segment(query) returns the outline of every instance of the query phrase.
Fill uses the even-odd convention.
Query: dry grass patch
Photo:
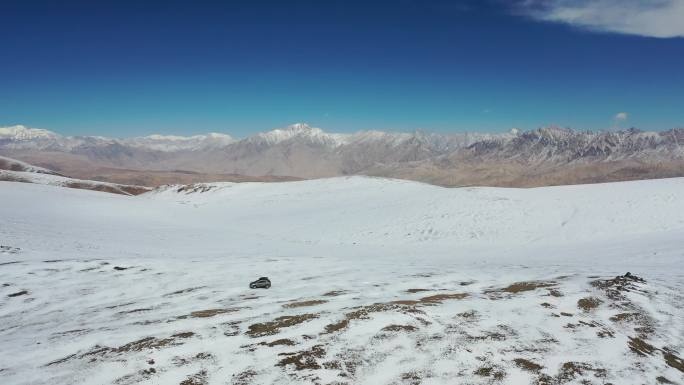
[[[529,360],[522,358],[517,358],[513,360],[515,361],[514,362],[519,368],[532,372],[537,372],[539,371],[544,367],[540,365]]]
[[[277,334],[283,328],[290,327],[310,320],[318,318],[318,314],[301,314],[303,315],[287,316],[281,316],[272,321],[250,325],[246,334],[252,337],[259,337]]]
[[[177,367],[188,365],[196,362],[208,360],[215,360],[215,356],[208,352],[200,352],[193,356],[184,357],[176,356],[172,358],[172,363]],[[151,360],[147,363],[154,364],[154,360]]]
[[[431,291],[429,289],[413,288],[411,289],[406,290],[406,293],[410,293],[411,294],[421,292]]]
[[[347,293],[347,291],[341,290],[335,290],[337,291],[332,291],[324,293],[323,296],[329,297],[333,297],[342,295]]]
[[[182,342],[178,342],[178,339],[188,339],[196,334],[192,332],[184,332],[175,334],[170,337],[161,339],[154,337],[148,337],[135,341],[129,343],[112,350],[117,353],[136,351],[140,351],[150,349],[157,349],[169,346],[173,346],[182,344]]]
[[[601,300],[595,297],[584,297],[586,298],[579,299],[576,306],[584,311],[590,311],[598,307],[602,302]]]
[[[540,288],[544,288],[551,287],[558,284],[555,282],[533,281],[528,282],[520,282],[512,284],[505,288],[500,290],[507,293],[511,293],[515,294],[528,291],[532,291]]]
[[[592,281],[591,285],[604,291],[608,297],[613,300],[624,300],[625,298],[623,293],[640,290],[637,284],[647,283],[644,279],[628,273],[627,274],[610,279]]]
[[[308,301],[294,302],[283,305],[284,308],[294,308],[305,307],[314,306],[326,303],[329,302],[326,300],[310,300]]]
[[[609,318],[611,321],[616,322],[643,322],[647,321],[646,317],[643,314],[639,313],[619,313]]]
[[[332,324],[326,325],[324,333],[333,333],[347,328],[351,320],[360,319],[366,319],[373,313],[391,311],[398,311],[404,313],[416,313],[423,314],[422,311],[415,309],[414,305],[419,302],[413,301],[397,301],[390,303],[381,303],[365,306],[364,306],[346,314],[344,319]]]
[[[206,385],[208,382],[208,374],[206,370],[202,370],[190,376],[189,376],[178,385]]]
[[[468,297],[468,293],[452,293],[450,294],[439,294],[425,297],[415,300],[399,300],[391,302],[391,304],[407,306],[432,305],[441,303],[446,300],[458,299],[459,300]]]
[[[280,339],[267,343],[263,342],[260,344],[262,344],[269,347],[280,346],[292,346],[296,345],[296,343],[290,339]]]
[[[240,309],[236,308],[218,308],[216,309],[210,309],[191,312],[190,314],[178,317],[178,319],[197,318],[206,318],[213,317],[217,315],[236,312]]]
[[[52,361],[44,366],[50,366],[66,362],[76,358],[81,359],[88,357],[93,361],[97,357],[105,357],[111,354],[116,354],[132,352],[140,352],[145,350],[158,349],[180,345],[185,343],[179,340],[190,338],[196,334],[192,332],[178,333],[166,338],[146,337],[123,345],[115,348],[97,345],[88,351],[79,355],[75,354],[70,355],[58,360]]]
[[[505,376],[505,372],[503,371],[490,366],[484,366],[477,369],[473,372],[476,375],[484,377],[491,377],[495,380],[499,381],[503,379]]]
[[[655,347],[649,344],[640,338],[630,337],[629,340],[628,345],[631,351],[641,356],[651,355],[654,351],[658,350]]]
[[[422,303],[440,303],[446,300],[450,300],[454,299],[459,300],[468,297],[468,293],[453,293],[451,294],[439,294],[431,296],[421,298],[419,301]]]
[[[242,372],[234,374],[231,379],[231,384],[234,385],[247,385],[252,384],[252,379],[258,374],[253,370],[247,370]]]
[[[484,291],[485,294],[489,295],[490,299],[500,299],[504,295],[512,295],[519,294],[524,292],[533,291],[542,288],[547,288],[552,287],[557,285],[557,283],[552,281],[526,281],[522,282],[517,282],[510,285],[506,287],[498,289],[491,289]]]
[[[281,353],[281,355],[287,355],[287,357],[280,360],[276,365],[278,366],[285,367],[289,365],[294,365],[295,370],[299,371],[308,369],[310,370],[321,369],[321,365],[316,360],[325,356],[325,351],[321,345],[315,345],[311,349],[293,353]]]
[[[423,377],[420,372],[412,371],[411,372],[407,372],[402,374],[400,377],[402,381],[403,384],[418,385],[420,385],[423,379]]]
[[[672,352],[666,349],[662,350],[664,360],[665,360],[666,364],[675,369],[676,369],[681,372],[684,373],[684,360],[681,358],[677,356]]]
[[[565,362],[562,366],[557,377],[559,383],[569,382],[573,380],[579,376],[583,376],[591,374],[597,378],[605,378],[607,374],[606,370],[602,368],[597,368],[588,363],[578,362]]]
[[[415,326],[407,325],[400,325],[392,324],[387,326],[386,326],[381,329],[382,331],[393,332],[413,332],[417,330],[418,330]]]

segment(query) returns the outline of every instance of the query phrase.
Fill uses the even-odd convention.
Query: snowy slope
[[[56,172],[48,169],[32,165],[21,161],[6,157],[0,156],[0,170],[27,172],[43,174],[60,175]]]
[[[448,189],[412,182],[359,177],[280,183],[224,183],[166,187],[135,197],[0,181],[0,381],[9,384],[315,384],[386,384],[585,383],[642,384],[665,380],[682,383],[684,339],[684,179],[675,179],[531,189],[468,188]],[[271,290],[249,291],[246,284],[260,276],[269,276],[273,282]],[[645,279],[613,278],[628,271]]]
[[[150,190],[149,188],[142,186],[127,185],[96,181],[77,179],[67,177],[56,174],[49,174],[50,170],[37,168],[34,166],[27,165],[29,171],[20,171],[0,170],[0,181],[4,181],[30,183],[73,188],[106,192],[125,195],[137,195]]]

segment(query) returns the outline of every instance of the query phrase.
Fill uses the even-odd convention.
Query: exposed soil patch
[[[215,359],[214,355],[208,352],[200,352],[194,356],[184,357],[176,356],[172,359],[172,363],[176,366],[183,366],[200,361],[211,360]],[[149,364],[154,364],[154,360],[149,360],[152,362]]]
[[[579,299],[576,306],[584,311],[590,311],[598,307],[602,302],[600,299],[593,297],[584,297],[586,298]]]
[[[616,314],[616,315],[609,318],[611,321],[616,322],[629,322],[638,321],[642,319],[643,319],[643,315],[639,313],[619,313],[621,314]]]
[[[531,291],[535,290],[539,288],[544,288],[554,286],[558,283],[554,282],[532,281],[530,282],[520,282],[512,284],[505,288],[501,289],[501,291],[509,293],[518,293],[527,291]]]
[[[520,282],[514,283],[504,288],[498,289],[491,289],[484,292],[485,294],[489,295],[490,299],[500,299],[503,294],[510,294],[508,295],[523,293],[521,292],[533,291],[542,288],[547,288],[552,287],[557,285],[557,283],[552,281],[526,281],[524,282]]]
[[[659,377],[656,377],[656,381],[661,384],[676,384],[665,377],[661,376],[657,376]]]
[[[141,312],[145,312],[153,310],[152,308],[138,308],[140,309],[135,309],[127,311],[123,311],[116,313],[121,315],[126,314],[137,313]]]
[[[0,245],[0,253],[7,254],[16,254],[20,252],[21,250],[20,248],[8,246],[6,245]]]
[[[6,262],[0,263],[0,266],[10,265],[13,264],[17,264],[21,262],[19,261],[9,261],[11,262]]]
[[[466,339],[471,342],[484,341],[488,340],[499,341],[503,341],[507,339],[506,334],[498,332],[491,331],[487,331],[480,335],[475,336],[471,335],[466,335]]]
[[[532,372],[537,372],[539,371],[544,367],[540,365],[529,360],[522,358],[517,358],[513,360],[515,361],[514,362],[519,368]]]
[[[179,385],[206,385],[208,382],[208,374],[206,370],[202,370],[192,375],[188,376],[185,380],[181,381]]]
[[[440,303],[446,300],[450,300],[455,299],[459,300],[468,297],[468,293],[453,293],[451,294],[439,294],[431,296],[421,298],[419,301],[422,303]]]
[[[175,334],[168,338],[159,339],[155,337],[148,337],[135,341],[129,343],[111,350],[117,353],[136,351],[140,351],[150,349],[157,349],[169,346],[175,346],[183,343],[176,340],[180,339],[184,339],[192,337],[195,334],[192,332],[181,333]]]
[[[635,337],[629,337],[628,345],[631,351],[640,356],[648,356],[653,355],[653,353],[657,351],[661,352],[664,360],[667,365],[684,373],[684,360],[677,356],[671,351],[667,349],[660,349],[644,341],[643,339]]]
[[[247,385],[252,384],[252,379],[258,374],[253,370],[247,370],[233,375],[231,379],[231,384],[234,385]]]
[[[490,366],[484,366],[477,369],[473,372],[476,375],[484,377],[492,377],[496,380],[502,380],[505,376],[505,372],[503,371]]]
[[[296,343],[290,339],[279,339],[268,343],[262,342],[261,344],[269,347],[280,346],[292,346],[296,345]]]
[[[239,297],[243,300],[251,300],[261,298],[261,296],[255,295],[242,295]]]
[[[201,286],[199,287],[194,287],[180,290],[165,294],[162,296],[167,297],[182,294],[188,293],[205,288],[207,287],[205,286]]]
[[[314,306],[326,303],[329,302],[326,300],[310,300],[308,301],[294,302],[283,305],[284,308],[294,308],[305,307]]]
[[[330,291],[323,294],[323,296],[329,297],[333,297],[342,295],[347,293],[347,291],[342,290],[339,290],[335,291]]]
[[[226,322],[219,325],[222,330],[224,335],[229,337],[236,336],[238,335],[240,331],[240,326],[238,325],[242,322],[240,321],[233,321],[229,322]]]
[[[57,337],[75,334],[80,334],[78,335],[84,334],[92,330],[90,329],[73,329],[75,330],[70,330],[62,332],[53,333],[51,337]]]
[[[406,290],[406,293],[414,293],[430,291],[431,290],[427,289],[413,288],[415,289],[410,289]]]
[[[7,295],[7,297],[16,297],[29,294],[27,290],[23,290],[18,292],[12,293]]]
[[[283,354],[287,354],[288,357],[281,359],[277,364],[277,366],[285,367],[289,365],[294,365],[295,370],[299,371],[308,369],[312,370],[317,369],[322,369],[317,360],[325,356],[325,351],[321,345],[315,345],[311,349],[302,351],[295,353],[280,353]]]
[[[604,369],[595,367],[590,364],[581,362],[567,362],[562,365],[557,377],[559,383],[568,382],[574,380],[576,377],[581,376],[593,375],[593,377],[598,378],[605,378],[608,372]]]
[[[422,311],[415,309],[414,304],[415,306],[416,301],[407,301],[408,303],[403,303],[395,302],[387,304],[381,303],[365,306],[364,306],[346,314],[344,319],[336,323],[327,325],[325,328],[325,333],[332,333],[347,328],[351,320],[360,319],[367,319],[370,314],[379,312],[396,311],[401,312],[406,314],[411,313],[422,313]]]
[[[156,372],[156,368],[148,368],[139,371],[135,373],[126,375],[118,378],[114,380],[114,384],[119,385],[127,385],[141,382],[150,379]]]
[[[463,312],[456,315],[458,317],[471,320],[476,318],[478,317],[478,313],[474,310],[470,310],[470,311]]]
[[[563,293],[556,289],[548,289],[548,292],[550,296],[557,297],[563,297]]]
[[[414,385],[420,385],[423,379],[423,377],[420,372],[412,371],[401,374],[400,378],[401,378],[403,384]]]
[[[220,308],[216,309],[210,309],[191,312],[190,314],[182,316],[177,317],[177,319],[198,318],[206,318],[213,317],[217,315],[236,312],[240,310],[237,308]]]
[[[195,335],[193,332],[181,332],[173,335],[167,338],[147,337],[140,339],[115,348],[97,345],[88,351],[79,355],[73,354],[58,360],[46,364],[45,366],[50,366],[63,363],[75,358],[81,359],[88,358],[94,360],[98,357],[104,357],[110,354],[116,354],[132,352],[138,352],[150,349],[159,349],[184,344],[180,340],[189,338]]]
[[[129,302],[127,303],[126,303],[115,305],[104,307],[107,309],[115,309],[120,307],[124,307],[130,305],[135,304],[135,302]]]
[[[431,305],[439,304],[446,300],[459,299],[463,299],[469,296],[467,293],[453,293],[451,294],[440,294],[424,297],[417,300],[400,300],[391,302],[391,304],[410,306]]]
[[[413,332],[417,330],[418,330],[415,326],[407,325],[399,325],[394,324],[383,327],[381,330],[383,331],[394,332]]]
[[[672,352],[668,350],[664,349],[662,350],[664,361],[665,359],[666,364],[670,366],[675,369],[679,370],[680,372],[684,373],[684,360],[676,355]]]
[[[591,285],[605,291],[609,299],[616,300],[623,300],[625,298],[623,293],[639,290],[638,284],[642,284],[646,282],[645,280],[628,272],[622,276],[617,276],[611,279],[591,281]]]
[[[301,314],[303,315],[287,316],[281,316],[272,321],[250,325],[246,334],[252,337],[259,337],[276,334],[280,332],[280,329],[293,326],[313,319],[318,318],[318,314]]]

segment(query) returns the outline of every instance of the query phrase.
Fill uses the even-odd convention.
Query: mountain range
[[[416,180],[446,186],[478,185],[524,187],[684,176],[684,128],[653,132],[634,129],[591,132],[551,126],[528,131],[512,130],[506,133],[458,133],[442,134],[417,131],[410,133],[363,131],[349,134],[331,133],[301,123],[239,139],[218,133],[185,137],[157,135],[119,139],[96,136],[65,136],[46,130],[22,126],[0,127],[0,155],[17,159],[73,177],[119,183],[152,186],[163,184],[217,181],[274,181],[352,175],[368,175]]]

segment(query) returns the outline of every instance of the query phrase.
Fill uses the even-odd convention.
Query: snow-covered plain
[[[674,179],[530,189],[470,188],[448,189],[407,181],[355,177],[281,183],[227,183],[165,188],[135,197],[23,183],[0,182],[0,384],[445,384],[684,383],[684,267],[684,179]],[[270,290],[249,290],[248,282],[265,275],[274,282]],[[613,278],[628,271],[646,280]]]

